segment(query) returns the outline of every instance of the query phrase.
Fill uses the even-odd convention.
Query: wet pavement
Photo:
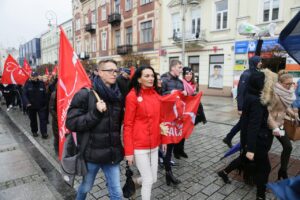
[[[196,127],[190,139],[186,141],[185,149],[190,158],[186,159],[174,160],[179,166],[174,167],[173,172],[182,182],[178,187],[170,187],[165,184],[164,171],[161,167],[158,173],[158,181],[154,185],[152,191],[152,199],[167,199],[182,200],[189,199],[202,200],[206,199],[219,200],[223,199],[227,200],[234,199],[255,199],[255,188],[247,185],[243,183],[237,173],[234,172],[231,176],[233,180],[231,184],[224,184],[220,178],[216,175],[216,171],[220,170],[233,159],[236,155],[220,161],[220,159],[228,149],[226,145],[221,142],[224,137],[238,120],[238,116],[236,110],[236,102],[230,98],[222,97],[209,97],[205,96],[202,101],[208,122],[205,126],[201,124]],[[34,145],[37,150],[52,166],[52,172],[44,175],[49,183],[52,181],[54,185],[61,181],[58,172],[59,170],[59,164],[53,149],[53,137],[50,124],[48,127],[49,138],[44,141],[41,137],[33,138],[30,133],[29,120],[27,116],[22,114],[19,110],[12,110],[9,112],[3,111],[0,115],[9,117],[17,126],[21,131]],[[87,199],[109,199],[103,175],[100,171],[97,177],[93,188]],[[293,143],[293,147],[292,158],[290,163],[289,174],[293,176],[300,173],[300,142]],[[279,158],[282,148],[275,138],[270,155],[272,162],[273,170],[269,180],[275,180],[279,164]],[[125,172],[124,163],[122,162],[121,174],[122,186],[125,181]],[[81,180],[77,176],[74,187],[77,188]],[[238,135],[234,138],[233,143],[237,143],[239,139]],[[274,199],[272,194],[268,193],[268,199]],[[138,190],[136,199],[140,199],[140,191]],[[56,190],[66,185],[63,183],[59,183],[61,184]],[[136,176],[138,173],[136,168],[133,169]],[[61,191],[62,193],[70,193],[67,191]],[[52,180],[57,179],[55,184]],[[62,198],[68,198],[67,196]]]

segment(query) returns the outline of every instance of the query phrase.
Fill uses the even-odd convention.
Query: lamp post
[[[55,20],[55,25],[54,29],[55,33],[55,41],[54,41],[57,46],[56,49],[57,60],[56,58],[57,62],[58,60],[58,33],[57,29],[58,25],[57,21],[57,17],[56,13],[52,10],[48,10],[45,15],[45,16],[48,21],[48,27],[51,28],[52,26],[52,25],[51,21],[54,20]]]
[[[182,65],[185,66],[185,34],[186,30],[184,29],[186,28],[185,21],[186,19],[185,18],[186,8],[187,10],[187,5],[191,5],[195,6],[199,4],[200,3],[196,0],[192,0],[188,2],[188,0],[181,0],[182,10],[182,35],[181,33],[182,39]]]

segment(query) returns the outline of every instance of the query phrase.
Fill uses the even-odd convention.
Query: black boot
[[[166,172],[166,182],[168,186],[172,183],[174,185],[179,185],[177,184],[181,183],[181,181],[175,178],[171,170],[167,171]]]
[[[183,150],[180,155],[180,156],[184,158],[188,158],[188,156]]]
[[[229,141],[226,137],[223,139],[223,143],[224,143],[230,148],[232,148],[232,144],[230,140]]]
[[[281,169],[278,171],[278,180],[283,179],[287,179],[288,178],[287,171],[285,171]]]
[[[230,184],[231,182],[228,177],[228,176],[224,171],[223,169],[222,171],[220,171],[217,173],[219,177],[221,177],[223,181],[227,184]]]

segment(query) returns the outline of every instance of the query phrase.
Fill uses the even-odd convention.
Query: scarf
[[[93,81],[94,87],[94,88],[99,94],[102,99],[106,102],[117,102],[121,101],[122,96],[120,91],[117,85],[118,84],[114,84],[110,86],[112,87],[107,87],[103,82],[101,78],[98,76],[94,78],[94,83]]]
[[[184,89],[190,97],[192,95],[195,93],[195,86],[191,84],[184,79],[181,81],[183,81]]]
[[[284,88],[281,84],[277,83],[276,82],[274,89],[275,94],[277,94],[284,105],[284,106],[288,108],[288,106],[289,108],[295,99],[295,96],[293,91],[292,90],[288,90]]]

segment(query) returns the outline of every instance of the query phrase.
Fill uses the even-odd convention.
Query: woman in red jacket
[[[131,84],[132,88],[126,97],[126,101],[124,125],[124,141],[125,157],[129,164],[132,165],[134,160],[141,175],[141,177],[137,179],[137,183],[142,185],[141,193],[143,200],[150,200],[152,184],[156,182],[157,178],[158,160],[158,148],[161,143],[160,124],[160,98],[156,90],[157,88],[157,78],[152,67],[148,66],[144,67],[139,67],[136,71],[132,79]],[[167,146],[163,144],[163,151],[165,152]]]

